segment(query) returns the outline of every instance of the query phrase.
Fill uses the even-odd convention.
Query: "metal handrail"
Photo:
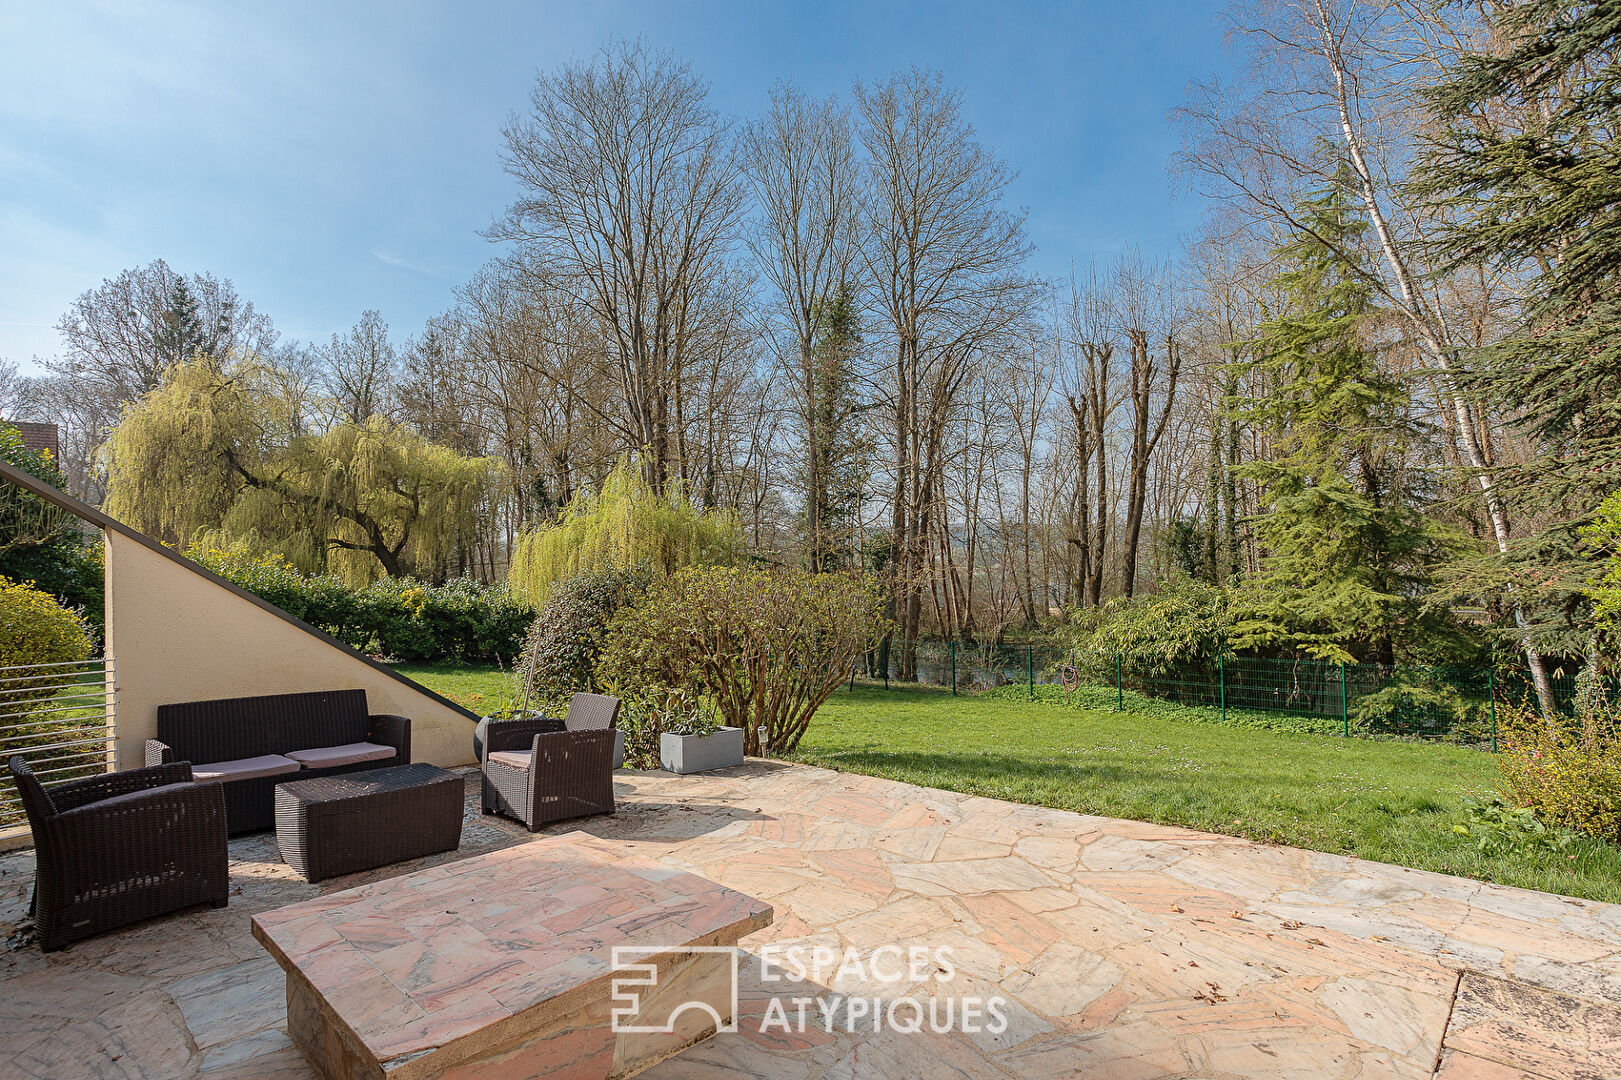
[[[59,749],[115,741],[115,737],[105,734],[85,738],[53,742],[43,749]],[[25,740],[29,736],[0,736],[0,745],[20,740]]]
[[[5,713],[0,713],[0,727],[11,726],[22,726],[5,723],[8,719],[65,712],[86,712],[94,710],[97,706],[92,704],[77,704],[41,709],[28,709]],[[105,703],[105,694],[79,700],[94,701],[98,699]]]
[[[60,781],[112,771],[116,766],[116,665],[111,657],[78,662],[58,662],[0,668],[0,760],[18,753],[27,759],[35,775],[46,781]],[[0,828],[24,823],[20,796],[7,774],[0,773]]]
[[[33,729],[38,728],[59,728],[70,725],[72,718],[59,718],[59,719],[36,721],[20,723],[6,723],[0,722],[0,731]],[[74,711],[81,713],[89,726],[104,725],[102,721],[90,722],[94,720],[92,713],[99,712],[105,715],[105,706],[78,706]]]
[[[36,674],[8,675],[0,676],[0,684],[31,681],[44,677],[61,677],[73,673],[56,670],[45,670],[66,667],[77,667],[86,672],[102,672],[107,670],[107,661],[84,661],[86,662],[41,664],[35,665],[19,665],[0,669],[4,672],[40,672]]]

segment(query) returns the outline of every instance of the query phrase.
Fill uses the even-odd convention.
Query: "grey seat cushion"
[[[366,742],[356,742],[347,744],[286,752],[286,756],[306,767],[313,769],[332,768],[370,761],[379,761],[396,757],[396,751],[394,747]]]
[[[531,767],[533,751],[502,751],[489,754],[489,761],[516,769],[527,770]]]
[[[278,753],[228,761],[193,765],[193,778],[197,781],[211,781],[216,780],[228,782],[266,777],[298,772],[301,768],[300,763]]]

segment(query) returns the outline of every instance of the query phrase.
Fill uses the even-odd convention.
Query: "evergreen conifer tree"
[[[1599,570],[1603,548],[1588,530],[1604,497],[1621,485],[1621,3],[1531,0],[1489,7],[1497,39],[1508,43],[1498,54],[1464,56],[1432,95],[1440,125],[1414,186],[1433,203],[1444,222],[1437,243],[1443,272],[1473,264],[1525,279],[1521,311],[1509,334],[1463,358],[1463,386],[1530,439],[1536,452],[1530,461],[1496,467],[1520,519],[1540,526],[1517,543],[1500,584],[1514,588],[1527,606],[1542,649],[1578,653],[1591,648],[1592,617],[1588,594]]]
[[[210,354],[210,344],[200,311],[200,306],[182,278],[177,278],[168,305],[160,314],[159,320],[152,330],[153,342],[162,360],[168,365],[190,362],[198,356]]]
[[[1262,511],[1254,525],[1263,556],[1260,575],[1247,589],[1238,645],[1306,652],[1321,659],[1393,662],[1421,640],[1445,639],[1446,619],[1424,600],[1435,566],[1452,551],[1452,535],[1425,513],[1424,474],[1410,467],[1408,451],[1426,434],[1416,424],[1405,387],[1384,372],[1370,340],[1377,316],[1365,274],[1338,253],[1357,250],[1365,226],[1339,184],[1301,204],[1304,229],[1276,252],[1283,269],[1272,284],[1285,299],[1285,309],[1264,324],[1252,350],[1256,396],[1238,403],[1244,419],[1269,435],[1272,457],[1240,466],[1238,473],[1260,484]]]

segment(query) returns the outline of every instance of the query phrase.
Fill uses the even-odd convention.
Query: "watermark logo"
[[[691,1011],[707,1012],[717,1033],[737,1031],[740,950],[732,946],[614,946],[611,958],[613,970],[624,973],[611,981],[611,1030],[616,1033],[635,1034],[670,1034],[675,1032],[678,1018]],[[659,1007],[649,1011],[647,997],[654,997],[659,987],[660,967],[655,958],[691,958],[699,956],[720,956],[729,967],[729,1008],[722,1009],[724,997],[718,1002],[694,998],[677,998],[663,1008],[663,1003],[653,1002]],[[639,988],[646,988],[646,997]]]
[[[733,946],[696,947],[622,946],[613,949],[612,1028],[616,1033],[667,1034],[675,1032],[680,1018],[693,1011],[705,1014],[716,1032],[736,1032],[744,1021],[766,1033],[803,1034],[812,1029],[852,1033],[858,1030],[999,1035],[1008,1029],[1008,1001],[1002,996],[952,993],[958,974],[950,946],[935,947],[886,945],[864,954],[852,948],[769,944],[759,948],[759,986],[764,998],[763,1008],[745,1021],[739,1019],[739,984],[743,953]],[[704,996],[660,993],[661,966],[666,979],[689,958],[714,954],[725,967],[724,987],[717,968],[709,972]]]

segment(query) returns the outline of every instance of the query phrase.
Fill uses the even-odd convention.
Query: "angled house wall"
[[[413,759],[451,767],[472,761],[473,714],[223,579],[141,533],[1,462],[0,477],[51,501],[104,531],[107,653],[116,663],[118,768],[135,768],[144,763],[144,741],[156,736],[156,709],[161,703],[340,688],[364,688],[371,711],[411,717]]]

